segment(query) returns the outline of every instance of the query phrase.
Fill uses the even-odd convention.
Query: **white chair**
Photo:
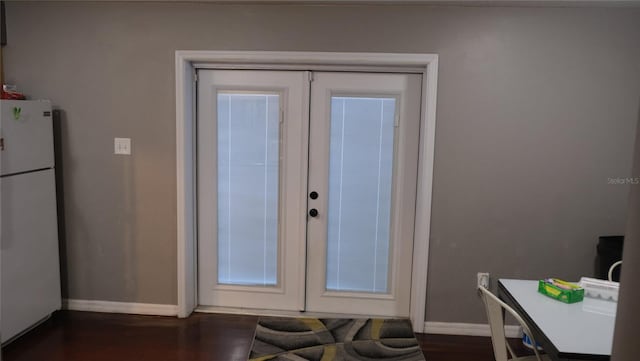
[[[504,319],[503,309],[510,314],[519,322],[526,334],[530,336],[532,345],[537,345],[532,333],[526,323],[518,313],[488,290],[484,287],[478,287],[478,291],[480,296],[484,302],[491,331],[494,354],[496,361],[550,361],[547,355],[541,355],[535,346],[533,349],[535,355],[520,357],[516,357],[505,336]],[[510,354],[511,358],[508,357]]]
[[[613,273],[614,269],[618,266],[621,266],[622,262],[623,261],[618,261],[614,263],[613,263],[611,267],[609,268],[608,275],[608,281],[613,281]]]

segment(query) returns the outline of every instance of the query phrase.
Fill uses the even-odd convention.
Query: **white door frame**
[[[188,317],[197,306],[197,252],[195,164],[196,158],[195,67],[206,67],[233,69],[275,69],[391,71],[419,72],[423,74],[423,88],[421,112],[420,149],[418,171],[418,187],[417,191],[410,316],[415,332],[422,332],[424,327],[426,300],[433,171],[435,143],[436,105],[438,54],[343,53],[316,52],[220,51],[175,51],[176,79],[176,158],[177,192],[177,294],[178,317]]]

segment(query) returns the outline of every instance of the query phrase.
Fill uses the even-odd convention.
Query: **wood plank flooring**
[[[4,361],[104,361],[109,360],[130,361],[245,361],[250,349],[257,318],[253,316],[196,313],[184,320],[171,317],[143,316],[69,311],[58,311],[52,318],[2,349]],[[417,334],[427,361],[494,361],[490,338],[482,337]],[[522,354],[528,351],[515,339],[513,344]]]

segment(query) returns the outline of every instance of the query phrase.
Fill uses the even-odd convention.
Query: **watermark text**
[[[636,185],[640,184],[640,177],[618,177],[616,178],[607,178],[607,184],[612,185]]]

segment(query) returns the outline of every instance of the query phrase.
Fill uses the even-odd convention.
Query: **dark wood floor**
[[[144,316],[67,311],[61,311],[54,314],[52,318],[2,349],[4,361],[101,361],[105,360],[134,361],[245,361],[250,349],[257,318],[253,316],[210,314],[196,313],[184,320],[171,317]],[[418,334],[417,337],[428,361],[494,361],[490,338],[483,337]],[[519,351],[526,354],[526,349],[514,340],[514,344]]]

